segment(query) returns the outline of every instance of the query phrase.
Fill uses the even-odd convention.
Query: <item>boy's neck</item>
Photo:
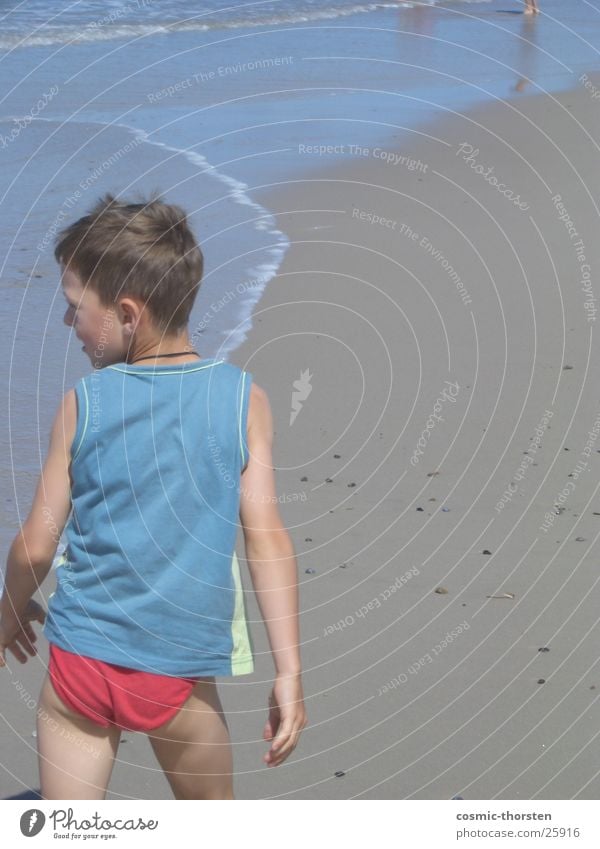
[[[151,363],[154,358],[159,360],[166,355],[178,354],[180,356],[169,356],[168,359],[173,363],[189,361],[197,361],[200,355],[194,350],[187,331],[177,336],[163,337],[157,340],[152,340],[139,344],[133,344],[127,355],[126,362],[132,364],[143,357],[145,363]]]

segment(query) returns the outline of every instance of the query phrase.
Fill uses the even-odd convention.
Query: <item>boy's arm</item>
[[[296,674],[301,672],[299,641],[297,572],[295,554],[289,534],[283,525],[278,509],[272,460],[273,422],[268,398],[264,390],[253,382],[251,389],[248,416],[247,439],[250,459],[241,477],[240,518],[244,534],[246,558],[261,614],[265,624],[276,670],[278,675]]]
[[[37,487],[29,515],[12,543],[8,556],[4,590],[0,604],[0,623],[5,640],[9,641],[19,628],[31,598],[50,571],[60,537],[69,515],[71,507],[69,466],[71,446],[75,435],[77,413],[75,392],[71,389],[64,397],[58,409],[51,431],[48,454]]]
[[[277,766],[285,760],[297,745],[300,735],[307,723],[301,678],[301,665],[299,643],[297,569],[293,545],[279,515],[272,461],[273,423],[268,397],[262,389],[253,383],[251,387],[247,426],[248,464],[241,478],[240,516],[245,538],[246,557],[262,617],[265,623],[277,674],[269,699],[269,714],[263,730],[263,737],[271,742],[271,748],[262,758],[269,767]]]

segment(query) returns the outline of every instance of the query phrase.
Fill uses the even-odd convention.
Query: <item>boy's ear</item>
[[[118,304],[118,308],[121,314],[120,316],[120,320],[123,325],[129,325],[123,328],[126,333],[131,334],[138,319],[136,312],[135,303],[130,299],[123,299]]]

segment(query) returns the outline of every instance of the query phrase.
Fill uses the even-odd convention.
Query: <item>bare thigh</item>
[[[197,682],[188,699],[176,715],[167,722],[148,733],[154,752],[170,784],[176,799],[233,799],[233,759],[229,731],[222,708],[214,677],[206,677]]]
[[[42,687],[37,718],[37,738],[42,799],[68,800],[73,799],[95,800],[105,799],[108,786],[120,740],[120,730],[114,727],[105,728],[70,710],[57,695],[47,674]]]

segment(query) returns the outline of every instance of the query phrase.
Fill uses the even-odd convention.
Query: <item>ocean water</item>
[[[442,4],[445,0],[398,0],[387,2],[358,3],[351,0],[264,0],[244,3],[224,3],[220,0],[207,0],[203,2],[157,2],[153,0],[131,0],[127,2],[96,0],[81,2],[42,0],[27,0],[27,2],[0,4],[2,31],[0,38],[0,48],[93,41],[187,31],[204,31],[265,26],[277,26],[314,21],[332,20],[382,10]],[[457,0],[465,3],[476,2],[480,0]]]
[[[358,3],[347,0],[287,0],[254,3],[182,2],[65,2],[0,0],[0,316],[5,330],[0,343],[7,368],[1,426],[3,464],[0,475],[9,489],[4,527],[18,524],[17,490],[30,494],[46,450],[48,427],[60,396],[91,365],[62,321],[64,306],[52,247],[56,231],[83,214],[106,190],[123,197],[159,189],[167,200],[184,206],[205,255],[205,275],[192,317],[191,333],[202,356],[230,357],[250,332],[253,310],[290,246],[284,225],[276,222],[263,201],[268,191],[301,179],[363,145],[418,158],[420,133],[443,112],[460,112],[486,99],[515,97],[517,86],[529,93],[575,86],[579,75],[598,67],[599,16],[585,0],[542,0],[543,15],[534,22],[521,14],[518,0],[461,0],[432,4],[414,2]]]

